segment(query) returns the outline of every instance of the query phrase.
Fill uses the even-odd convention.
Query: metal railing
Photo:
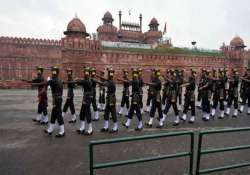
[[[197,160],[196,169],[196,175],[212,173],[215,172],[228,170],[250,166],[250,162],[246,162],[244,163],[231,165],[214,168],[209,169],[205,169],[201,170],[200,168],[201,158],[202,155],[218,153],[232,151],[243,150],[250,149],[250,145],[237,146],[233,147],[228,147],[213,149],[202,149],[202,142],[203,136],[208,135],[215,134],[219,134],[237,132],[245,132],[250,131],[250,127],[246,128],[239,128],[229,129],[219,130],[203,131],[199,133],[198,148]]]
[[[192,175],[193,173],[193,165],[194,159],[193,161],[194,147],[194,132],[190,131],[185,131],[181,132],[164,133],[148,135],[143,136],[129,137],[113,139],[96,141],[91,141],[89,145],[89,157],[90,163],[89,165],[90,175],[94,175],[94,170],[99,169],[103,169],[107,168],[120,166],[134,164],[143,163],[153,161],[168,159],[175,158],[185,157],[189,157],[189,174]],[[162,155],[150,157],[134,159],[131,160],[117,161],[105,163],[101,163],[95,164],[94,161],[93,154],[94,150],[94,146],[108,144],[136,141],[143,140],[155,139],[169,137],[183,136],[185,135],[189,135],[190,137],[190,151],[188,152],[183,152],[174,154]]]

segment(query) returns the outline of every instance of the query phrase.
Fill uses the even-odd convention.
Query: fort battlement
[[[0,44],[5,44],[28,45],[42,46],[46,46],[53,47],[53,46],[57,47],[61,47],[61,40],[57,40],[43,39],[28,38],[12,37],[6,37],[2,36],[1,38],[0,36]]]

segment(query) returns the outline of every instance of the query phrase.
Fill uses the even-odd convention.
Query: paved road
[[[88,144],[90,140],[95,140],[128,136],[132,136],[164,132],[188,130],[193,130],[197,131],[207,129],[223,128],[246,127],[250,126],[250,116],[241,114],[236,120],[229,117],[222,120],[216,119],[206,123],[201,120],[201,113],[197,110],[197,122],[192,125],[185,123],[177,127],[171,126],[174,119],[172,110],[168,117],[166,126],[160,130],[154,128],[150,129],[146,129],[142,132],[136,132],[133,130],[137,122],[136,117],[133,122],[133,126],[128,130],[120,126],[119,133],[114,135],[100,133],[99,130],[102,126],[103,122],[102,120],[94,124],[95,132],[93,136],[89,137],[78,135],[75,131],[79,125],[78,124],[72,125],[66,123],[66,137],[61,139],[47,136],[41,131],[46,127],[34,124],[31,120],[35,115],[36,109],[36,90],[0,90],[0,175],[42,175],[46,174],[50,175],[89,175],[88,165],[89,167],[88,156]],[[163,154],[164,153],[174,153],[182,151],[188,151],[189,147],[189,141],[185,136],[179,138],[175,138],[151,140],[139,142],[117,144],[110,146],[100,146],[95,149],[95,159],[96,163],[107,162],[117,160],[123,160]],[[147,175],[174,175],[185,174],[188,167],[188,158],[181,158],[174,160],[167,160],[135,165],[96,171],[96,174],[105,175],[107,174],[132,175],[142,174]],[[207,156],[202,159],[202,168],[208,168],[240,162],[250,161],[250,151],[237,151]],[[205,139],[206,143],[203,147],[210,148],[229,146],[234,146],[244,144],[250,144],[249,132],[244,134],[237,134],[213,136]],[[250,174],[250,167],[236,170],[219,173],[213,173],[223,175]],[[81,100],[81,89],[76,91],[75,103],[77,111],[79,111]],[[119,124],[126,119],[119,118]],[[49,112],[51,109],[51,100],[49,103]],[[117,93],[122,92],[120,86]],[[145,114],[144,121],[149,117]],[[70,119],[69,114],[65,120]],[[52,96],[49,96],[50,101]]]

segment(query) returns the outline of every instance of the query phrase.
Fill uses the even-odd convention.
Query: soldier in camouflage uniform
[[[164,123],[163,115],[162,111],[161,102],[161,86],[162,86],[160,78],[160,70],[156,68],[154,77],[155,77],[151,83],[144,83],[150,86],[152,86],[153,91],[152,98],[152,106],[150,112],[150,118],[148,122],[146,124],[147,126],[152,127],[153,123],[153,121],[155,114],[156,110],[158,110],[158,114],[159,118],[160,121],[158,126],[156,127],[158,128],[162,128]]]
[[[129,88],[130,84],[129,83],[128,70],[124,69],[123,72],[123,88],[122,95],[121,106],[118,114],[120,115],[124,115],[124,108],[126,104],[126,111],[125,115],[128,115],[129,105],[130,105],[129,103],[129,99],[130,93]]]
[[[140,94],[139,92],[140,101],[140,105],[141,113],[145,112],[143,110],[143,90],[144,82],[142,76],[143,71],[142,70],[140,67],[138,70],[138,74],[139,86]]]
[[[212,79],[212,74],[210,70],[207,70],[204,78],[202,84],[203,85],[199,87],[200,92],[201,90],[202,96],[202,107],[203,115],[202,119],[205,121],[209,121],[210,117],[211,103],[210,105],[212,93],[213,80]]]
[[[166,104],[167,95],[169,91],[169,81],[166,80],[163,85],[162,96],[162,108],[163,110]],[[168,68],[166,71],[166,75],[164,76],[169,77],[170,70]]]
[[[197,107],[201,109],[201,102],[202,96],[202,92],[203,91],[199,90],[199,86],[200,87],[204,86],[203,82],[204,84],[205,73],[206,75],[206,70],[205,69],[201,69],[201,74],[200,79],[198,85],[198,92],[197,103]]]
[[[133,79],[131,81],[129,80],[125,80],[124,78],[123,82],[125,82],[130,83],[128,84],[132,86],[131,104],[129,111],[128,116],[126,123],[123,123],[123,125],[127,128],[129,128],[133,117],[135,111],[139,122],[137,127],[134,129],[137,131],[141,131],[143,128],[142,117],[141,113],[140,92],[140,82],[138,78],[138,70],[134,69],[133,68],[132,75]]]
[[[91,79],[92,83],[92,93],[93,91],[92,96],[91,102],[94,113],[94,117],[93,121],[98,121],[99,119],[99,112],[97,107],[96,96],[96,84],[97,84],[95,80],[96,72],[96,70],[93,66],[90,70]]]
[[[105,107],[105,95],[106,91],[105,87],[101,84],[99,84],[99,98],[98,103],[99,101],[98,105],[98,109],[102,111],[104,111]],[[106,80],[105,79],[105,72],[103,71],[101,71],[101,77],[103,77],[99,79],[102,81]]]
[[[101,132],[108,132],[109,130],[109,115],[111,114],[113,122],[113,127],[111,131],[110,129],[110,133],[114,133],[118,132],[118,124],[116,112],[116,86],[114,80],[114,70],[111,68],[109,68],[108,71],[108,79],[107,79],[103,82],[97,82],[100,84],[106,87],[107,88],[106,101],[106,105],[104,113],[104,126],[101,130]]]
[[[196,72],[191,69],[190,71],[190,75],[187,83],[186,83],[181,86],[186,87],[186,88],[184,96],[185,96],[184,105],[183,116],[180,118],[184,121],[186,121],[187,115],[187,113],[189,109],[190,106],[191,108],[191,116],[189,120],[189,123],[194,123],[195,121],[195,91],[196,85],[195,80]]]
[[[37,113],[38,113],[37,117],[32,120],[35,122],[37,122],[41,124],[47,124],[48,122],[48,115],[47,108],[48,104],[47,93],[47,86],[43,85],[39,85],[38,88],[38,104]],[[30,81],[26,80],[22,80],[29,83],[41,83],[45,82],[45,80],[43,76],[43,72],[44,70],[41,66],[37,66],[36,69],[37,73],[37,77],[34,79]]]
[[[177,75],[177,79],[178,89],[177,96],[179,107],[178,105],[178,110],[180,110],[182,105],[182,95],[183,89],[182,85],[184,80],[184,71],[183,69],[181,70],[176,70]]]
[[[169,111],[169,110],[172,105],[176,118],[174,122],[174,125],[178,125],[179,123],[179,112],[177,106],[177,101],[178,87],[178,83],[176,79],[176,75],[175,71],[171,70],[170,75],[170,77],[165,77],[166,81],[170,82],[169,83],[169,90],[167,95],[167,99],[165,108],[163,112],[163,120],[165,120]]]
[[[153,85],[149,85],[148,90],[147,98],[146,107],[146,112],[148,112],[149,114],[150,110],[150,106],[152,106],[152,100],[154,91],[154,87]],[[153,82],[155,78],[155,69],[153,69],[151,70],[150,81]]]
[[[242,81],[245,85],[244,84],[245,88],[245,92],[244,92],[242,97],[243,97],[241,106],[239,112],[242,113],[244,109],[244,107],[246,103],[247,102],[248,102],[248,106],[247,115],[250,115],[250,69],[247,70],[247,74],[246,76],[241,78]]]
[[[64,123],[62,115],[62,104],[63,86],[63,82],[59,77],[59,68],[55,67],[53,67],[51,68],[52,74],[52,79],[48,81],[46,81],[39,83],[32,83],[32,85],[37,86],[49,86],[51,87],[52,95],[53,109],[52,107],[51,118],[50,123],[48,129],[44,130],[44,132],[50,135],[53,133],[56,120],[58,123],[60,128],[59,133],[55,136],[58,137],[64,137],[65,135],[64,127]]]
[[[224,106],[225,88],[225,84],[226,80],[224,74],[223,75],[223,70],[220,69],[218,73],[218,77],[217,75],[213,76],[212,81],[213,79],[214,84],[213,94],[213,105],[211,115],[211,117],[215,118],[216,109],[219,102],[220,108],[220,113],[219,118],[222,119],[224,118]]]
[[[232,75],[231,79],[228,79],[229,85],[228,94],[228,98],[227,107],[225,113],[226,116],[229,116],[230,114],[230,109],[233,102],[234,104],[234,111],[232,117],[237,117],[238,115],[238,92],[239,78],[238,73],[236,69],[232,69]]]
[[[76,131],[80,134],[88,135],[92,135],[93,134],[93,130],[91,112],[91,102],[93,93],[93,89],[92,82],[90,76],[90,68],[88,67],[86,67],[83,69],[84,73],[84,78],[79,80],[68,82],[69,83],[75,83],[80,86],[82,86],[83,92],[83,96],[82,103],[79,116],[80,118],[80,128]],[[86,129],[86,122],[87,120],[88,127],[87,131]]]
[[[63,108],[62,116],[64,117],[66,112],[67,112],[67,111],[69,107],[72,115],[72,119],[68,122],[70,123],[74,123],[76,122],[76,118],[74,102],[74,89],[76,85],[72,83],[73,84],[68,84],[67,98]],[[73,70],[69,68],[66,70],[67,74],[68,81],[73,81]]]

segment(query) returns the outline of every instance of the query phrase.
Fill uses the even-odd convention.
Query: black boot
[[[49,135],[52,135],[53,132],[48,132],[47,128],[46,130],[45,128],[44,133],[45,133]]]
[[[106,132],[109,132],[109,129],[107,128],[103,128],[99,131],[104,133]]]
[[[139,128],[140,127],[136,127],[135,130],[136,131],[142,131],[143,129],[143,127]]]
[[[77,122],[75,121],[77,120],[70,120],[69,123],[73,123],[72,124]]]
[[[110,132],[109,130],[109,133],[117,133],[118,131],[118,129],[114,130],[113,128]]]
[[[93,131],[89,132],[88,131],[83,134],[87,136],[93,135]]]
[[[59,133],[55,135],[57,136],[55,137],[60,138],[65,136],[65,132],[62,134]]]
[[[79,129],[75,131],[79,134],[84,134],[85,132],[85,130],[81,130]]]
[[[150,124],[147,122],[144,124],[148,127],[152,128],[153,124]]]

